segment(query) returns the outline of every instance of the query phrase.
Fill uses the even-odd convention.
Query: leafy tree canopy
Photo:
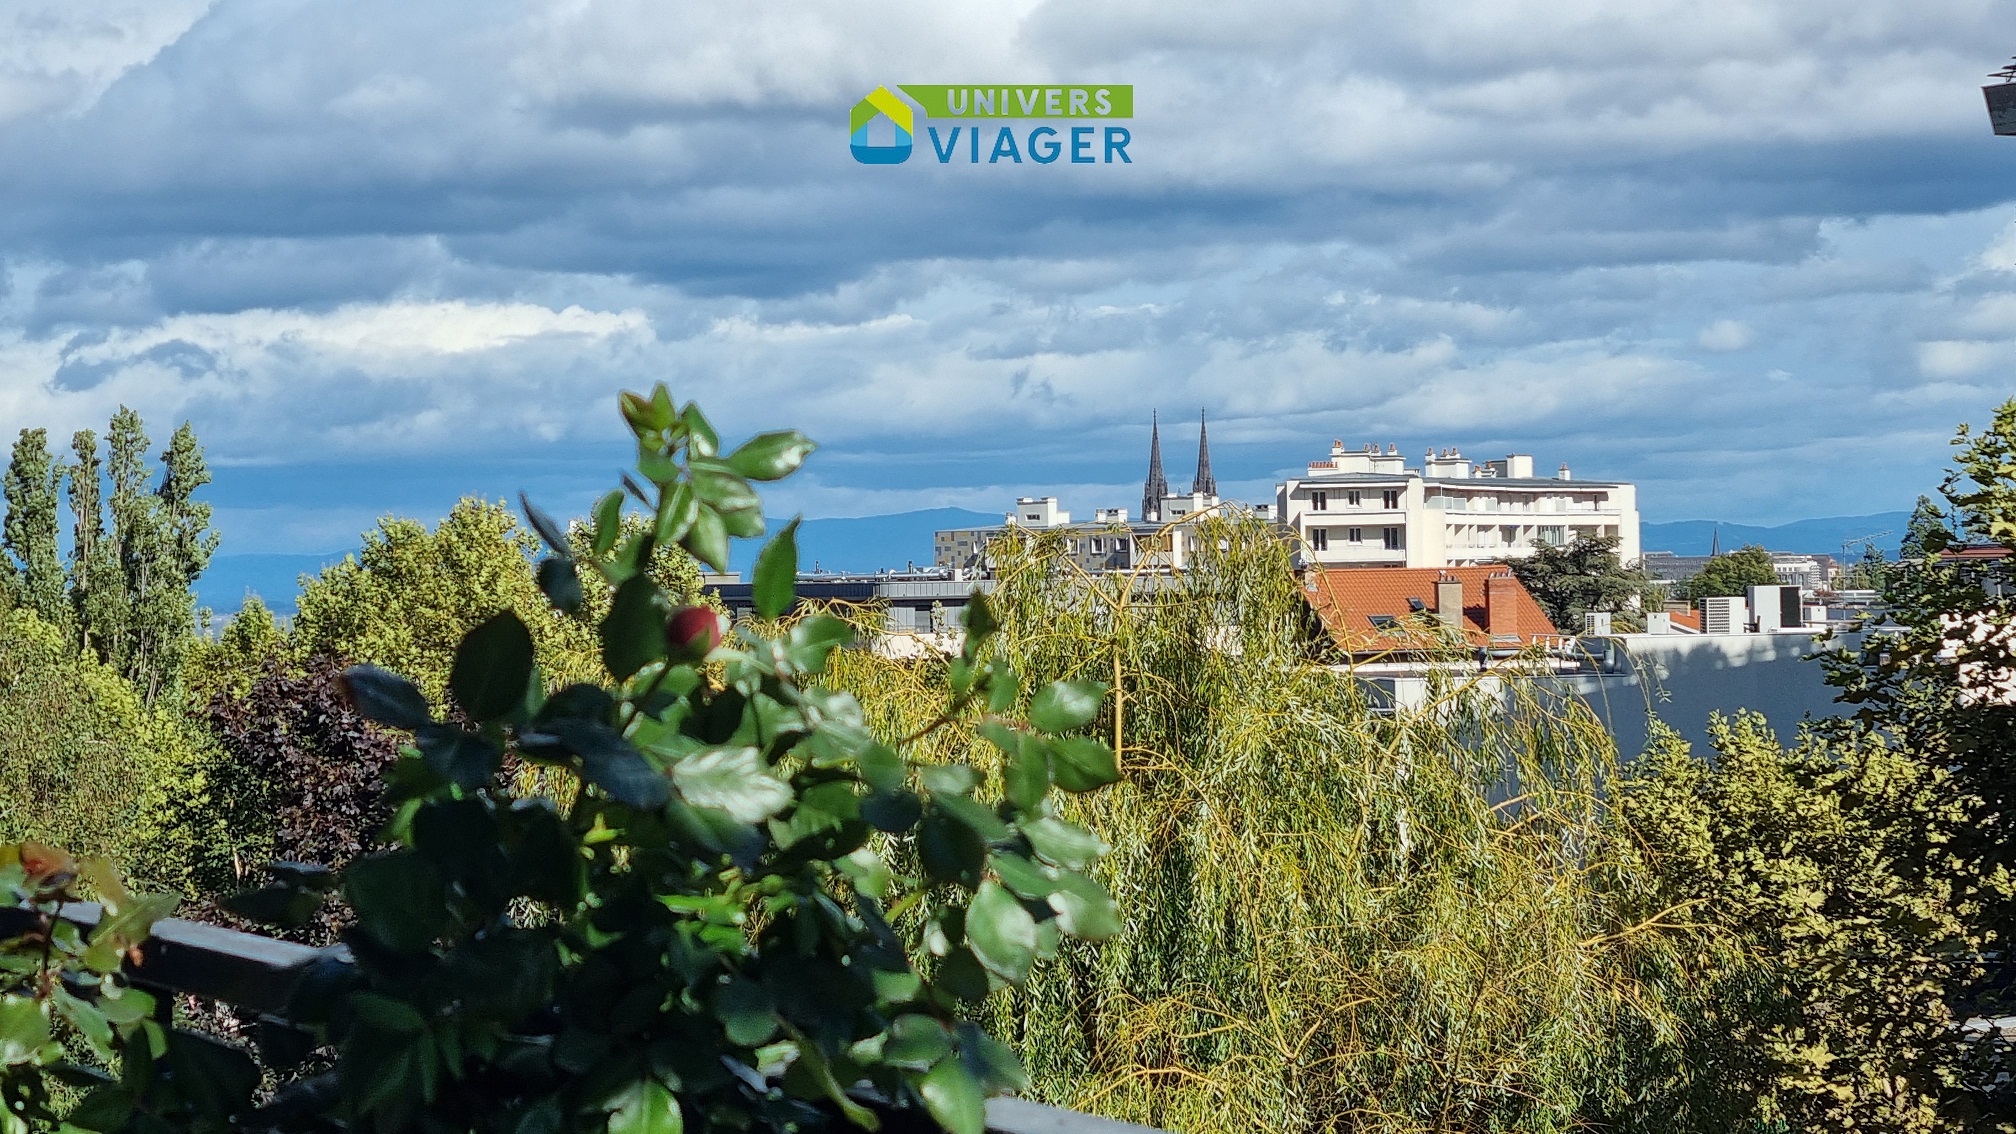
[[[1617,554],[1620,539],[1610,536],[1580,536],[1564,546],[1537,546],[1531,556],[1509,561],[1509,568],[1547,613],[1554,626],[1566,633],[1579,633],[1586,612],[1622,612],[1632,610],[1652,584],[1648,575],[1636,565],[1622,565]]]
[[[1759,545],[1749,545],[1733,551],[1712,557],[1698,573],[1681,584],[1681,592],[1690,603],[1709,597],[1746,595],[1750,586],[1777,584],[1778,580],[1769,552]]]

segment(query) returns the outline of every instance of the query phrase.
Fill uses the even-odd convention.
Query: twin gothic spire
[[[1144,520],[1154,517],[1159,518],[1162,500],[1171,494],[1163,468],[1159,438],[1159,414],[1151,417],[1151,448],[1149,469],[1144,485],[1141,515]],[[1200,431],[1198,461],[1191,492],[1215,496],[1217,492],[1214,474],[1211,467],[1204,414],[1200,410]]]

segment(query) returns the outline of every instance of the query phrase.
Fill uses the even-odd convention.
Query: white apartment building
[[[1641,557],[1640,522],[1633,483],[1573,480],[1565,464],[1553,478],[1534,477],[1532,456],[1514,453],[1500,460],[1472,463],[1454,449],[1431,450],[1419,468],[1409,467],[1395,446],[1348,449],[1338,440],[1326,459],[1309,463],[1306,476],[1277,485],[1276,517],[1297,543],[1301,561],[1326,566],[1446,567],[1475,565],[1530,555],[1536,546],[1567,544],[1579,536],[1616,536],[1620,560],[1629,563]]]

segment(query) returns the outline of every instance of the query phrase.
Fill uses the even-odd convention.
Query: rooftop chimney
[[[1521,636],[1520,607],[1517,601],[1519,584],[1511,574],[1494,574],[1486,578],[1486,631],[1493,636]]]
[[[1435,584],[1435,614],[1440,621],[1452,629],[1460,632],[1462,628],[1463,598],[1463,587],[1459,580],[1444,577]]]

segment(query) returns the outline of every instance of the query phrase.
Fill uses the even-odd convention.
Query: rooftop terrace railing
[[[154,991],[198,997],[255,1013],[275,1016],[284,1010],[301,968],[312,960],[332,956],[347,961],[349,952],[340,946],[326,950],[183,919],[158,921],[127,972],[134,984]],[[1165,1134],[1154,1129],[1018,1099],[998,1097],[987,1102],[987,1128],[990,1134]],[[885,1134],[937,1134],[939,1128],[920,1110],[894,1108],[872,1098],[861,1100],[880,1114]],[[0,907],[0,940],[33,931],[41,924],[38,914],[25,908]],[[103,912],[96,903],[79,902],[63,905],[61,917],[87,931],[96,926]]]

